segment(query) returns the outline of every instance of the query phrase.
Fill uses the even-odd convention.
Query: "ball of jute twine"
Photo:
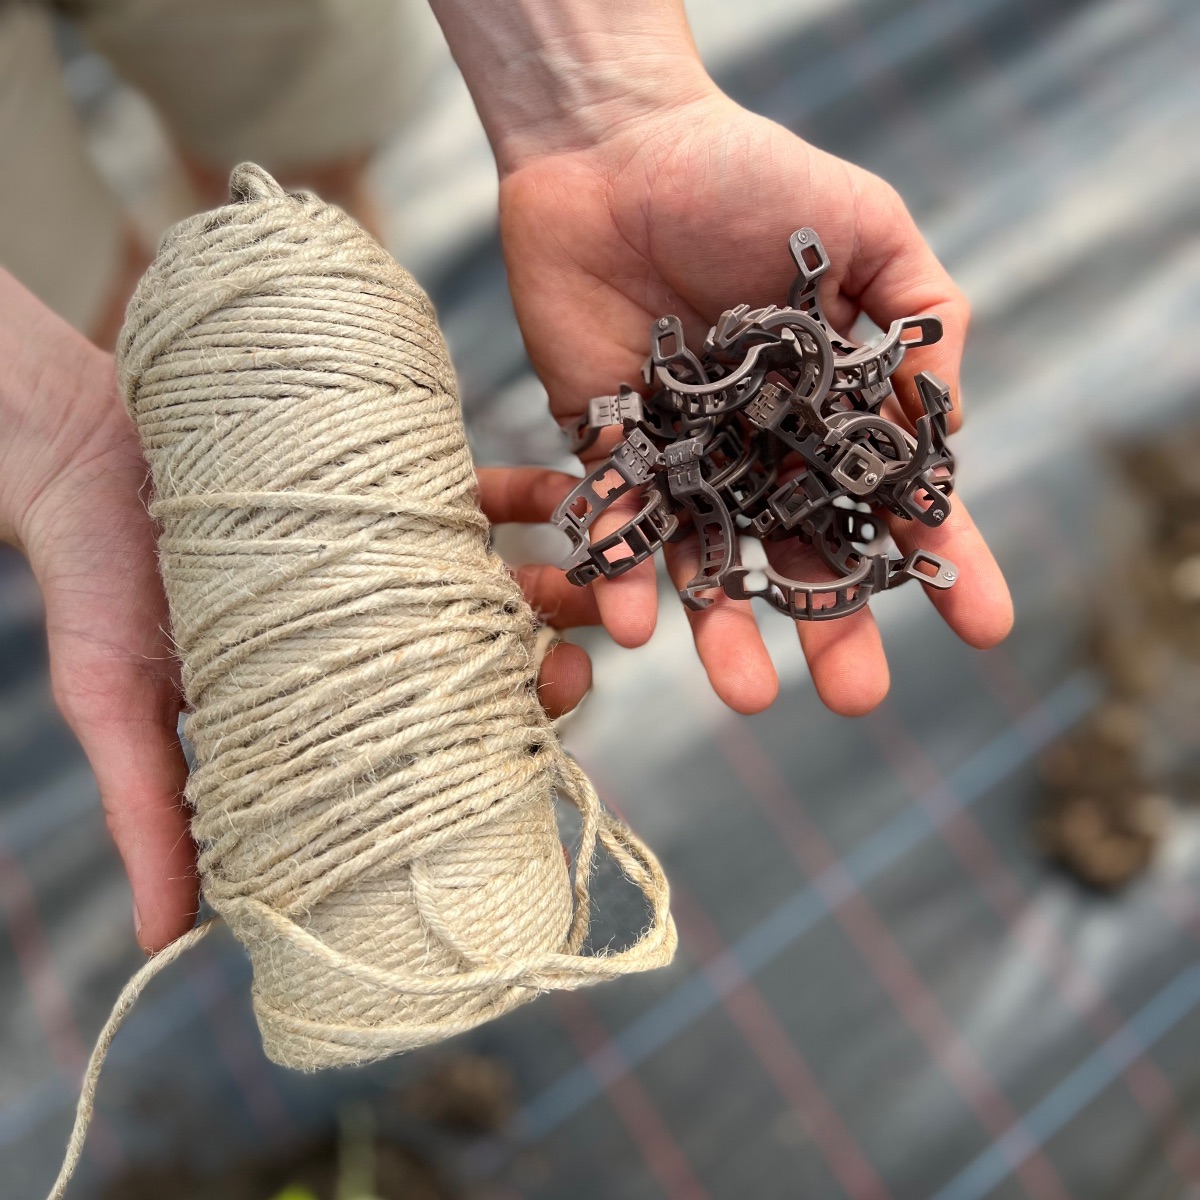
[[[665,877],[649,849],[600,806],[590,782],[565,751],[537,699],[538,627],[519,589],[489,546],[450,363],[432,306],[416,282],[344,213],[309,194],[288,194],[262,169],[247,163],[232,172],[232,204],[175,227],[131,301],[118,352],[119,381],[151,469],[162,571],[188,706],[187,730],[197,758],[187,786],[204,897],[245,946],[252,961],[254,1006],[268,1057],[305,1070],[369,1061],[466,1031],[549,989],[573,987],[667,963],[676,947]],[[620,952],[587,954],[590,866],[598,842],[647,899],[651,919],[638,939]],[[66,1163],[51,1196],[61,1195],[82,1147],[100,1065],[119,1024],[148,980],[205,933],[203,925],[147,964],[124,990],[90,1061]],[[579,809],[581,832],[572,878],[556,831],[555,796]]]

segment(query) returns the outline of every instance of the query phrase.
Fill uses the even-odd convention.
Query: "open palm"
[[[958,413],[959,369],[969,313],[965,299],[924,242],[898,195],[883,180],[816,148],[717,93],[625,125],[597,145],[532,159],[511,171],[501,182],[501,223],[511,287],[526,346],[559,421],[582,414],[590,397],[615,392],[618,382],[635,382],[648,349],[648,325],[663,313],[677,314],[694,346],[724,308],[784,302],[794,270],[785,248],[791,231],[808,224],[817,229],[833,263],[821,289],[825,312],[846,333],[862,312],[884,328],[895,318],[927,312],[942,318],[943,341],[914,353],[896,380],[900,402],[916,411],[912,372],[928,369],[950,384]],[[937,530],[895,521],[892,533],[905,552],[920,545],[957,562],[961,582],[948,592],[926,590],[946,621],[967,643],[984,648],[1002,639],[1012,623],[1011,603],[998,567],[960,502]],[[757,712],[774,700],[778,682],[749,604],[719,594],[710,608],[689,613],[698,652],[717,694],[738,711]],[[819,695],[832,709],[848,715],[869,711],[888,690],[887,664],[875,621],[866,609],[836,622],[797,625]],[[651,637],[657,597],[652,561],[619,578],[594,584],[602,621],[619,644],[636,647]],[[696,547],[684,542],[668,556],[676,581],[689,577],[696,563]]]

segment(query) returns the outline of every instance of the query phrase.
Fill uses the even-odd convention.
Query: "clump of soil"
[[[1101,588],[1095,605],[1091,662],[1107,694],[1092,717],[1048,752],[1043,764],[1046,795],[1035,825],[1041,849],[1082,881],[1100,889],[1114,889],[1127,883],[1148,868],[1169,827],[1170,799],[1187,802],[1200,798],[1200,774],[1195,764],[1200,693],[1200,428],[1171,432],[1157,440],[1123,452],[1120,462],[1137,504],[1138,530],[1129,536],[1114,577]]]
[[[240,1163],[217,1175],[201,1174],[188,1167],[143,1168],[127,1174],[105,1192],[105,1200],[274,1200],[283,1196],[312,1197],[316,1200],[338,1200],[339,1140],[332,1136],[271,1162]],[[374,1145],[375,1181],[373,1200],[461,1200],[461,1195],[441,1179],[433,1165],[408,1148],[377,1139]]]
[[[515,1109],[515,1087],[509,1064],[491,1057],[462,1053],[435,1058],[422,1076],[386,1099],[378,1113],[360,1104],[343,1113],[341,1129],[271,1159],[242,1162],[215,1176],[181,1165],[138,1169],[125,1175],[105,1192],[105,1200],[296,1200],[463,1200],[463,1191],[436,1161],[447,1148],[454,1150],[453,1139],[497,1132]],[[376,1130],[400,1116],[400,1129],[385,1137]],[[349,1175],[370,1177],[360,1184],[346,1185]]]
[[[1141,872],[1150,864],[1167,825],[1168,806],[1166,800],[1151,788],[1141,769],[1143,722],[1135,707],[1115,700],[1104,704],[1080,732],[1051,749],[1042,766],[1051,792],[1038,820],[1037,833],[1042,849],[1087,884],[1102,889],[1116,888]]]
[[[477,1135],[497,1132],[515,1111],[516,1095],[514,1080],[508,1064],[498,1059],[475,1055],[456,1055],[437,1062],[427,1074],[398,1097],[401,1111],[452,1131]]]

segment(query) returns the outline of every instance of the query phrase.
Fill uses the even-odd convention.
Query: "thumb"
[[[138,493],[146,471],[129,431],[129,444],[104,451],[74,471],[43,499],[36,536],[26,544],[45,597],[52,679],[56,701],[88,757],[96,777],[109,827],[132,885],[137,941],[147,953],[160,950],[191,927],[199,905],[195,855],[182,793],[188,771],[177,734],[180,697],[176,663],[167,634],[168,613],[156,566],[154,532]]]
[[[868,184],[860,189],[857,209],[856,256],[845,286],[856,295],[863,311],[885,331],[894,320],[925,313],[940,318],[944,332],[939,342],[909,351],[893,379],[900,401],[911,418],[920,415],[922,408],[912,377],[919,371],[930,371],[949,386],[954,408],[950,418],[951,431],[961,426],[961,360],[970,317],[969,302],[926,243],[899,194],[883,180],[870,175]]]

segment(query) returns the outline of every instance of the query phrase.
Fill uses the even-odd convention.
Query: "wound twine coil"
[[[252,961],[254,1006],[267,1055],[281,1065],[307,1070],[373,1060],[463,1032],[551,988],[568,988],[668,963],[676,946],[665,877],[650,850],[601,806],[589,781],[563,748],[536,695],[538,626],[519,589],[489,545],[450,363],[431,303],[411,276],[340,210],[307,193],[288,194],[262,169],[247,163],[232,172],[232,204],[182,223],[171,232],[132,300],[118,350],[119,381],[151,468],[162,571],[190,714],[186,726],[197,760],[186,786],[205,899],[246,947]],[[646,897],[650,919],[636,942],[617,953],[587,953],[590,869],[597,842]],[[201,926],[143,968],[122,994],[89,1064],[67,1161],[52,1196],[61,1195],[81,1148],[100,1064],[120,1021],[148,979],[204,934]],[[582,829],[572,877],[556,831],[555,796],[578,808]]]

